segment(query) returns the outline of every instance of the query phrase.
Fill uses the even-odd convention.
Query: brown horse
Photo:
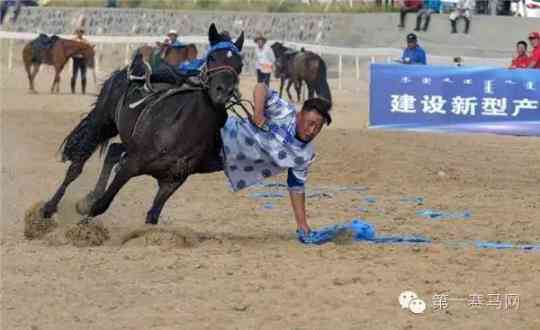
[[[290,87],[293,83],[297,92],[299,102],[300,100],[300,89],[302,81],[306,82],[308,89],[308,97],[312,98],[316,92],[318,97],[324,98],[331,102],[332,101],[330,89],[327,80],[327,69],[326,64],[320,56],[310,51],[305,50],[295,51],[276,41],[271,47],[274,53],[276,59],[275,64],[275,76],[281,79],[280,96],[281,96],[285,80],[289,80],[287,87],[288,96],[292,101],[292,97],[289,91]]]
[[[57,38],[53,46],[49,49],[41,49],[37,50],[33,45],[34,40],[25,45],[22,52],[23,60],[29,81],[29,89],[31,93],[37,93],[34,84],[34,80],[42,63],[43,64],[54,66],[55,72],[55,76],[51,88],[51,93],[59,93],[60,75],[66,63],[73,55],[82,54],[90,68],[94,68],[94,46],[92,45],[72,40]],[[36,58],[35,50],[41,52],[40,56]]]

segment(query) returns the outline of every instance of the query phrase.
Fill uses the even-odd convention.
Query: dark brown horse
[[[82,54],[87,62],[88,67],[94,68],[94,47],[89,44],[67,39],[59,38],[54,35],[51,39],[52,47],[48,48],[40,48],[35,45],[39,38],[48,38],[42,34],[37,39],[31,41],[23,47],[22,56],[23,61],[26,70],[29,82],[29,91],[32,93],[37,93],[34,84],[34,80],[40,68],[41,64],[52,65],[55,70],[55,74],[51,89],[51,93],[59,93],[60,74],[67,62],[73,55]]]
[[[313,98],[315,93],[320,97],[324,98],[330,101],[332,100],[329,86],[327,80],[327,69],[326,64],[320,56],[310,51],[300,50],[302,51],[296,51],[290,48],[285,47],[282,43],[276,42],[271,47],[274,53],[276,59],[275,68],[275,76],[281,80],[280,89],[280,97],[282,94],[284,82],[288,79],[287,92],[289,97],[292,101],[292,96],[289,89],[293,83],[297,92],[298,101],[300,101],[300,90],[302,82],[306,82],[308,89],[308,97]]]
[[[242,48],[244,40],[243,34],[234,42],[232,51],[218,47],[208,54],[200,76],[203,83],[201,88],[189,90],[167,90],[148,103],[140,103],[141,98],[134,92],[142,87],[142,83],[128,81],[126,69],[114,73],[105,82],[100,92],[93,110],[80,122],[66,138],[62,146],[63,159],[71,162],[64,180],[54,195],[43,207],[42,213],[45,218],[49,218],[57,211],[57,207],[69,184],[79,176],[85,163],[99,146],[105,147],[110,139],[119,134],[122,143],[110,145],[105,158],[105,163],[94,191],[86,199],[90,204],[86,212],[92,218],[105,212],[121,188],[134,176],[150,175],[158,181],[159,189],[146,218],[147,223],[156,224],[164,204],[191,174],[221,170],[217,156],[220,149],[219,131],[227,119],[226,105],[234,96],[242,69],[242,58],[239,52]],[[213,23],[209,30],[210,47],[223,41]],[[114,163],[118,163],[119,168],[110,185],[106,187]],[[138,56],[131,67],[142,66],[142,56]]]

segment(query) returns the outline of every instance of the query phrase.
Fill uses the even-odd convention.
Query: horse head
[[[282,76],[286,75],[287,60],[287,56],[284,56],[286,51],[289,49],[283,45],[283,44],[279,42],[276,42],[270,46],[273,52],[276,59],[275,62],[275,68],[274,72],[275,78],[279,78]]]
[[[218,32],[213,22],[208,34],[210,46],[205,58],[206,64],[203,70],[203,75],[208,88],[208,93],[211,100],[215,105],[220,106],[225,105],[234,94],[239,82],[239,76],[243,67],[241,52],[244,41],[244,32],[233,42],[230,38],[226,38]]]

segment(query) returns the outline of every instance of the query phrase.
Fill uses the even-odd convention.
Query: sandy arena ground
[[[368,84],[364,81],[344,83],[349,90],[334,92],[335,125],[323,131],[317,142],[318,158],[310,173],[309,187],[327,187],[333,196],[308,199],[309,219],[313,227],[342,222],[361,217],[374,224],[381,234],[419,234],[432,238],[435,243],[425,246],[383,245],[332,243],[317,247],[304,246],[295,241],[294,222],[287,198],[260,200],[249,197],[257,188],[236,194],[230,193],[223,174],[191,177],[166,205],[159,227],[164,231],[128,240],[122,238],[143,227],[144,219],[156,189],[153,179],[146,177],[135,178],[122,190],[107,213],[99,217],[113,236],[102,247],[78,248],[66,243],[58,231],[41,240],[27,241],[23,235],[25,211],[36,202],[50,198],[67,169],[56,153],[59,144],[89,108],[95,97],[68,94],[67,74],[63,76],[62,96],[48,95],[51,73],[44,70],[36,82],[41,95],[29,95],[26,90],[26,78],[19,66],[12,74],[2,70],[2,148],[1,329],[409,329],[540,329],[540,253],[511,250],[480,250],[471,245],[451,246],[449,241],[482,240],[540,244],[540,144],[538,139],[481,135],[457,135],[402,133],[367,130]],[[59,213],[60,229],[81,219],[74,211],[74,203],[94,185],[101,161],[94,155],[81,178],[70,188]],[[470,220],[432,221],[416,217],[416,211],[426,208],[473,212]],[[425,313],[419,316],[400,308],[397,296],[406,289],[414,290],[429,306]],[[519,309],[487,306],[488,294],[519,294]],[[448,309],[435,311],[432,300],[436,294],[449,294]],[[364,192],[335,192],[342,186],[360,186],[370,188]],[[424,206],[403,202],[402,197],[425,197]],[[482,294],[481,306],[468,306],[469,295]],[[247,96],[254,80],[243,79],[243,90]],[[365,204],[367,195],[376,198],[375,204]],[[268,201],[274,208],[263,207]],[[282,176],[272,181],[285,181]]]

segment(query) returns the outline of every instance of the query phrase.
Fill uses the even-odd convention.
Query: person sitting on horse
[[[321,131],[323,126],[331,124],[331,102],[321,98],[312,98],[305,101],[301,110],[297,112],[294,106],[280,97],[278,92],[269,88],[263,83],[259,83],[255,86],[253,95],[254,105],[254,113],[250,121],[236,117],[230,116],[221,131],[222,144],[223,168],[234,192],[261,182],[266,179],[287,170],[288,174],[287,181],[292,208],[295,216],[298,238],[306,244],[316,240],[307,222],[305,204],[305,184],[307,180],[308,170],[315,157],[313,141]]]
[[[84,54],[76,54],[72,57],[73,65],[71,83],[71,90],[74,95],[78,74],[79,70],[81,74],[81,85],[82,93],[85,94],[86,89],[86,85],[87,79],[86,81],[87,64],[83,55]],[[75,30],[75,35],[72,40],[87,44],[90,44],[88,40],[84,36],[85,32],[84,28],[80,27]]]

